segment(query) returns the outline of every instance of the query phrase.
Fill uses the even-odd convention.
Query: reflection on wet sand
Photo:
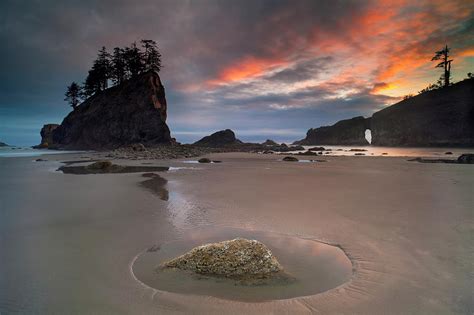
[[[150,179],[140,182],[140,186],[141,186],[152,192],[154,194],[158,196],[161,200],[168,201],[169,199],[169,193],[166,187],[168,181],[164,178],[154,173],[145,173],[141,176]]]

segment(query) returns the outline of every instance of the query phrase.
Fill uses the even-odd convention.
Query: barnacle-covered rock
[[[190,251],[176,258],[161,264],[160,268],[174,268],[191,271],[199,274],[224,277],[238,280],[259,279],[271,278],[272,276],[280,274],[283,270],[283,268],[267,247],[263,244],[255,240],[249,240],[241,238],[237,239],[203,245],[196,247]]]

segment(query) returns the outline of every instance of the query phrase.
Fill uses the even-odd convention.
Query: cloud
[[[31,1],[4,0],[0,4],[0,39],[3,44],[0,54],[0,108],[10,108],[13,115],[0,116],[0,135],[11,132],[2,128],[3,120],[21,122],[24,117],[47,113],[45,120],[55,120],[68,109],[63,101],[64,87],[71,81],[82,81],[98,49],[103,45],[109,48],[127,45],[142,38],[151,38],[158,42],[163,55],[164,67],[161,74],[167,93],[171,129],[188,132],[232,127],[242,130],[283,129],[300,130],[354,115],[367,115],[399,99],[402,95],[415,92],[437,79],[439,73],[430,62],[432,53],[447,43],[453,47],[455,76],[472,71],[474,43],[474,3],[465,0],[377,1],[322,0],[318,1],[251,0],[233,1],[203,0],[199,1],[145,0],[61,1],[57,0]],[[41,128],[39,119],[27,127]]]

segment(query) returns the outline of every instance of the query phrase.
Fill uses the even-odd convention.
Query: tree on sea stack
[[[141,40],[142,46],[145,50],[143,54],[143,59],[144,63],[145,71],[154,71],[158,72],[160,71],[162,66],[161,63],[161,54],[158,49],[157,43],[155,41],[151,40]]]
[[[454,59],[449,59],[449,54],[450,50],[447,45],[441,50],[436,52],[434,57],[430,60],[434,61],[437,60],[441,60],[441,62],[436,65],[436,68],[444,68],[444,72],[441,76],[440,78],[441,84],[444,80],[444,87],[446,87],[450,85],[451,68],[451,64],[453,60]]]
[[[81,88],[76,82],[72,82],[70,86],[67,87],[67,90],[65,94],[66,98],[64,100],[68,102],[74,110],[79,105],[81,98]]]

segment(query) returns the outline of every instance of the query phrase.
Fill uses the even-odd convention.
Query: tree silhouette
[[[72,82],[70,86],[67,87],[67,90],[65,94],[66,98],[64,100],[68,102],[72,107],[73,107],[74,111],[79,104],[81,99],[81,87],[76,82]]]
[[[115,47],[114,50],[112,57],[111,64],[111,78],[115,86],[116,85],[123,83],[122,82],[126,80],[127,76],[126,67],[126,62],[124,54],[124,50],[123,48]]]
[[[145,51],[143,53],[143,59],[145,71],[150,71],[150,70],[158,72],[160,71],[162,66],[161,63],[161,54],[158,49],[157,43],[155,41],[151,40],[141,40],[142,47],[143,47]]]
[[[451,70],[451,64],[453,60],[454,59],[449,59],[449,52],[450,50],[447,45],[441,50],[436,52],[434,58],[433,56],[432,61],[438,60],[442,61],[436,65],[436,68],[444,68],[444,75],[443,73],[440,79],[442,83],[443,80],[444,82],[444,87],[445,87],[449,86],[450,82]]]
[[[137,76],[139,74],[144,70],[144,64],[142,54],[138,47],[137,47],[135,42],[129,47],[125,48],[124,55],[126,66],[126,68],[132,78]]]

